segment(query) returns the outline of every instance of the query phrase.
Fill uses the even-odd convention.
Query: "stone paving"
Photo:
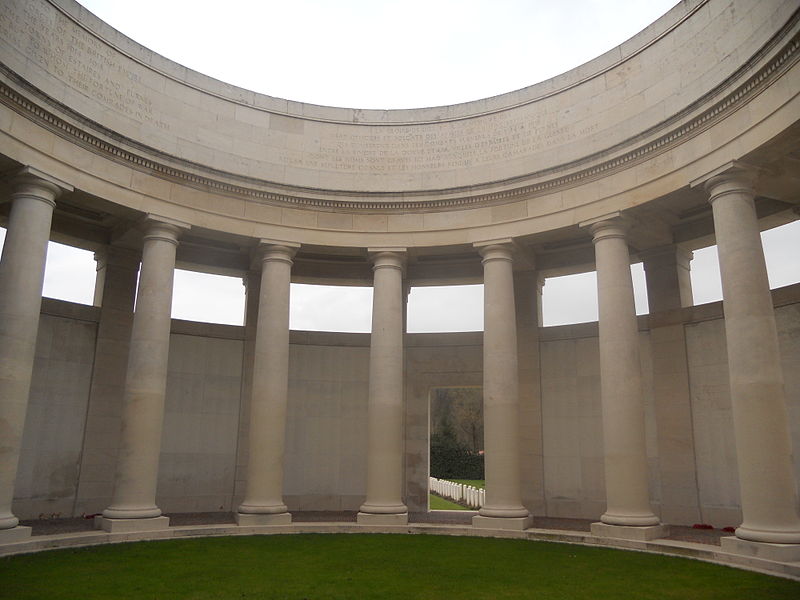
[[[21,521],[20,525],[32,526],[32,536],[38,536],[80,532],[93,530],[93,519],[85,517],[75,518],[39,519]],[[719,546],[721,537],[732,534],[718,530],[701,530],[690,527],[670,525],[670,535],[665,539]],[[181,526],[223,524],[235,524],[233,513],[219,512],[168,514],[171,526]],[[409,523],[455,524],[469,524],[475,511],[432,511],[428,513],[418,513],[410,515]],[[535,517],[533,529],[543,529],[583,532],[589,532],[592,520],[546,517]],[[310,522],[355,522],[357,513],[353,511],[332,512],[328,511],[300,511],[292,513],[294,523]]]

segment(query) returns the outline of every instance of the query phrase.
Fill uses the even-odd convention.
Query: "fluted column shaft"
[[[512,250],[510,244],[490,244],[479,248],[484,271],[484,297],[483,384],[486,502],[479,512],[481,517],[524,518],[530,516],[521,499],[519,383]]]
[[[598,292],[602,420],[603,424],[605,480],[607,508],[601,519],[603,523],[614,525],[641,526],[657,525],[659,521],[650,508],[649,499],[644,410],[637,321],[635,311],[629,252],[626,240],[626,228],[621,218],[612,218],[590,224],[595,249]]]
[[[23,174],[13,182],[12,204],[6,237],[0,262],[0,530],[16,527],[18,522],[11,509],[30,389],[40,312],[46,255],[55,200],[62,190],[59,186],[31,174]]]
[[[291,269],[296,248],[289,244],[262,244],[262,267],[250,405],[249,450],[245,498],[237,511],[242,515],[285,515],[284,522],[290,521],[283,499],[284,454],[288,391],[289,339],[289,314]],[[240,516],[239,523],[254,522],[243,520]]]
[[[110,506],[102,513],[106,519],[137,519],[157,517],[162,514],[155,501],[165,402],[170,333],[171,308],[176,250],[180,233],[185,226],[165,219],[150,217],[146,222],[137,298],[133,321],[123,400],[121,433],[113,497]]]
[[[407,508],[402,500],[403,482],[403,322],[404,291],[403,284],[404,250],[379,250],[372,253],[374,280],[372,325],[370,345],[368,424],[367,487],[366,499],[360,510],[359,521],[363,515],[398,515],[407,513]]]
[[[751,173],[735,170],[710,178],[705,184],[712,206],[722,283],[732,408],[738,462],[743,522],[736,531],[736,537],[750,541],[800,544],[800,518],[797,511],[798,497],[792,470],[792,453],[784,386],[774,313],[755,208]]]

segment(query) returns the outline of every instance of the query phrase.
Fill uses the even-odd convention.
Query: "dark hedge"
[[[443,432],[431,435],[430,444],[430,476],[442,479],[484,479],[484,459],[483,455],[472,452],[468,447],[460,443],[448,427]]]

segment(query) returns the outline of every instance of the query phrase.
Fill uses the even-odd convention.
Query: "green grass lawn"
[[[283,599],[287,600],[368,599],[431,599],[460,598],[500,600],[521,598],[581,600],[607,598],[722,600],[800,599],[800,583],[690,560],[615,550],[519,540],[418,535],[300,534],[144,542],[48,552],[0,559],[0,598],[20,600],[167,599]]]
[[[433,494],[429,494],[429,498],[430,510],[471,510],[449,500]]]

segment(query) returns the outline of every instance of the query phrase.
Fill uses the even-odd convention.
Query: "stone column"
[[[367,489],[366,499],[357,516],[358,523],[380,525],[402,525],[408,522],[407,508],[402,500],[404,435],[403,412],[403,379],[404,365],[403,342],[403,314],[404,294],[403,277],[405,249],[394,248],[390,249],[370,249],[374,275],[372,326],[370,345],[368,424]]]
[[[607,508],[599,523],[592,524],[592,533],[599,536],[651,539],[665,535],[665,528],[659,525],[659,519],[650,509],[643,398],[638,332],[625,223],[617,214],[580,225],[590,227],[595,248],[598,289],[602,419],[604,440],[604,459]]]
[[[542,442],[541,383],[539,340],[539,330],[541,311],[541,302],[542,280],[536,271],[522,271],[514,274],[514,289],[516,313],[516,328],[518,351],[520,419],[521,493],[523,505],[533,514],[545,514],[543,449]]]
[[[12,181],[11,208],[6,237],[0,262],[0,543],[7,543],[20,540],[30,535],[30,528],[19,526],[18,519],[12,512],[12,503],[30,389],[40,313],[46,255],[55,200],[62,191],[71,191],[72,188],[31,168],[26,168]]]
[[[179,236],[188,225],[152,215],[147,217],[137,298],[133,321],[123,400],[121,431],[113,497],[98,523],[105,531],[118,532],[161,529],[168,527],[169,519],[163,516],[155,501],[163,422],[170,334],[172,296],[176,250]]]
[[[247,476],[249,448],[250,416],[250,406],[252,394],[253,375],[255,368],[254,361],[257,332],[261,277],[262,273],[260,264],[252,265],[243,278],[245,293],[244,341],[243,347],[242,382],[240,394],[240,407],[235,481],[231,506],[237,506],[243,501],[247,488]],[[256,262],[260,263],[260,257],[256,257]]]
[[[122,405],[132,327],[137,278],[141,256],[138,251],[110,246],[94,255],[99,267],[94,301],[100,308],[95,355],[81,458],[75,509],[76,514],[98,512],[111,503],[119,440],[116,434],[121,429]]]
[[[291,515],[283,501],[283,468],[288,392],[289,338],[289,307],[292,258],[300,244],[261,240],[262,266],[254,360],[248,441],[249,450],[245,496],[236,516],[236,523],[242,526],[291,524]]]
[[[473,527],[497,529],[526,529],[532,522],[529,512],[521,502],[519,378],[517,355],[516,318],[512,261],[512,247],[509,239],[475,245],[483,258],[484,278],[484,296],[483,383],[486,503],[473,519]]]
[[[735,165],[731,169],[711,177],[705,183],[712,207],[722,283],[732,408],[738,461],[743,523],[736,529],[736,536],[742,540],[779,544],[800,544],[800,522],[797,492],[792,469],[792,454],[784,386],[774,313],[754,202],[754,173]],[[800,545],[782,551],[791,555],[791,560],[800,560]]]
[[[690,274],[691,252],[671,244],[640,252],[646,276],[650,314],[649,318],[654,400],[656,419],[661,502],[660,513],[663,521],[674,524],[687,525],[704,521],[700,508],[696,471],[696,463],[684,317],[680,309],[693,304]]]

